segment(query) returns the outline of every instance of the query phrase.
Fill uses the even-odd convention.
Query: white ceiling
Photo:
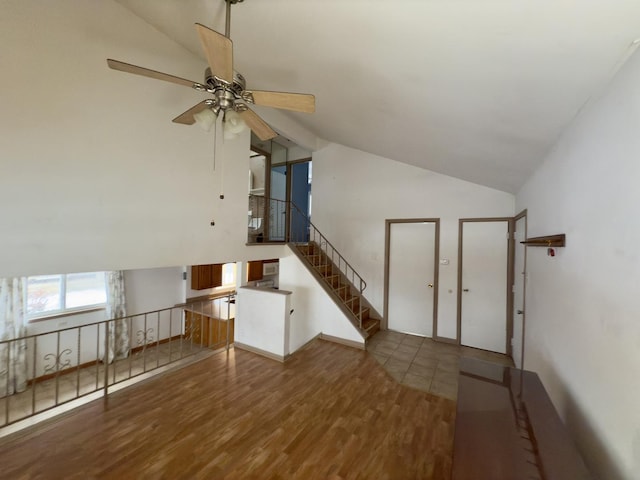
[[[234,67],[246,77],[249,88],[316,94],[316,114],[287,113],[320,138],[509,192],[517,191],[581,108],[593,95],[597,95],[633,48],[630,44],[640,36],[640,0],[247,0],[232,7],[231,37],[234,42]],[[193,24],[197,21],[224,33],[224,0],[117,0],[125,6],[204,60]],[[135,63],[135,57],[121,60]],[[167,71],[180,77],[183,72]]]

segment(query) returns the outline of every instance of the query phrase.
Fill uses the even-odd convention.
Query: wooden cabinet
[[[248,262],[248,274],[247,281],[252,281],[259,280],[263,279],[264,273],[264,265],[267,264],[278,263],[279,259],[271,259],[256,261],[252,261]]]
[[[191,289],[198,290],[208,289],[221,286],[222,284],[222,272],[223,264],[211,264],[207,265],[196,265],[191,267]]]
[[[248,274],[247,281],[251,281],[260,280],[263,278],[263,261],[249,261],[248,264]]]
[[[201,313],[185,310],[185,340],[194,343],[192,344],[212,348],[221,348],[226,345],[227,337],[227,328],[229,328],[229,344],[233,343],[234,335],[234,319],[225,320],[217,319]]]

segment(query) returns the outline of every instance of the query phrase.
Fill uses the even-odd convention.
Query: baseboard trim
[[[360,343],[355,341],[329,335],[321,333],[320,338],[327,341],[362,350],[366,349],[365,343]]]
[[[289,355],[283,356],[275,354],[271,352],[247,345],[236,341],[234,344],[234,348],[251,352],[279,362],[283,363],[291,356]]]

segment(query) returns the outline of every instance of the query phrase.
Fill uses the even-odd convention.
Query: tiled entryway
[[[491,352],[434,341],[432,339],[386,330],[377,333],[367,345],[367,349],[395,380],[407,386],[437,395],[456,400],[459,368],[459,359],[465,356],[509,366],[513,366],[512,360],[507,356]]]

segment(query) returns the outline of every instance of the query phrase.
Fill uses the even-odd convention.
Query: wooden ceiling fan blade
[[[263,141],[269,140],[277,136],[277,133],[261,118],[253,111],[249,109],[241,112],[238,112],[241,117],[253,132]]]
[[[209,107],[206,100],[197,104],[178,116],[171,121],[177,123],[188,125],[191,125],[195,123],[194,115],[200,112]]]
[[[196,23],[196,29],[209,65],[213,74],[229,83],[233,82],[233,45],[231,40],[225,36],[203,25]]]
[[[254,104],[258,105],[278,108],[307,113],[313,113],[315,110],[315,96],[310,94],[303,94],[282,92],[262,91],[254,90],[249,92],[253,98]]]
[[[111,59],[107,59],[108,66],[112,69],[134,74],[148,77],[173,83],[193,88],[195,86],[201,84],[190,80],[164,73],[142,67]]]

